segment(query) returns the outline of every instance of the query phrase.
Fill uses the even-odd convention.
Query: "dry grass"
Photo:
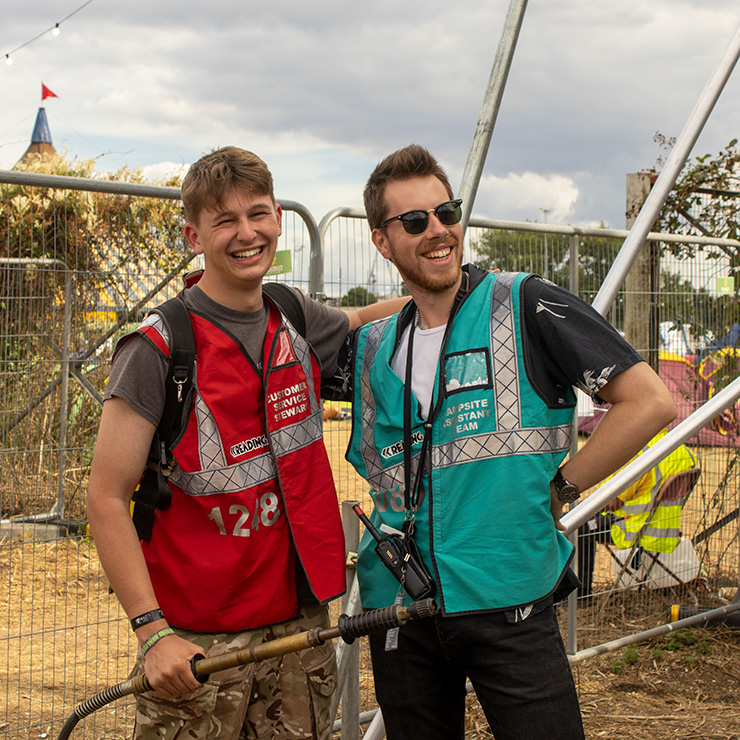
[[[0,738],[53,738],[76,704],[126,677],[134,656],[134,638],[100,568],[93,543],[85,538],[67,538],[47,543],[19,539],[0,543]],[[670,652],[661,641],[638,645],[635,661],[626,663],[623,653],[604,655],[573,666],[589,738],[666,740],[670,738],[740,739],[740,714],[736,699],[740,686],[740,634],[733,629],[696,630],[712,651],[702,641]],[[665,618],[665,603],[690,603],[693,597],[706,599],[708,592],[701,584],[674,593],[629,592],[614,599],[597,623],[593,617],[599,605],[579,610],[579,648],[653,627]],[[686,522],[697,528],[706,527],[707,511],[715,518],[729,506],[737,506],[737,487],[734,482],[725,498],[713,505],[713,482],[720,474],[728,451],[700,450],[705,474],[686,511]],[[327,445],[341,499],[357,499],[369,510],[371,504],[366,487],[343,457],[351,425],[346,421],[327,422]],[[82,721],[74,737],[112,740],[127,737],[131,718],[130,703],[118,702]],[[724,558],[726,574],[737,580],[738,565],[737,524],[711,539],[708,562],[720,573],[717,563]],[[487,725],[474,697],[469,698],[467,740],[491,738]],[[373,707],[371,675],[364,650],[361,674],[365,709]],[[608,582],[611,576],[608,562],[602,562],[599,579]],[[612,672],[614,661],[625,661],[619,673]]]

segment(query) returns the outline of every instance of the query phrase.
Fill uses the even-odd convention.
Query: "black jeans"
[[[385,633],[370,634],[370,642],[377,699],[383,713],[388,740],[464,740],[466,676],[470,679],[496,740],[582,740],[584,735],[576,691],[552,606],[517,623],[509,623],[503,613],[450,617],[436,617],[407,623],[400,630],[397,650],[384,651]]]

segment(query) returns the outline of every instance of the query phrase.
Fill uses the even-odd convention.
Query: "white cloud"
[[[509,173],[504,177],[489,175],[482,176],[473,213],[501,220],[536,221],[543,223],[546,217],[548,223],[570,223],[573,218],[575,205],[579,196],[579,191],[574,181],[566,176],[554,174],[545,175],[532,172]],[[542,209],[548,210],[546,215]]]
[[[172,162],[160,162],[140,167],[146,180],[155,181],[161,181],[166,180],[172,177],[184,175],[188,168],[188,165],[180,164]]]
[[[218,145],[235,144],[256,150],[273,169],[279,195],[306,203],[318,217],[335,205],[359,206],[363,181],[376,162],[389,151],[414,141],[429,147],[453,173],[464,166],[506,14],[508,0],[468,0],[463,11],[452,15],[443,0],[378,0],[368,5],[330,0],[255,5],[238,0],[220,0],[207,8],[168,1],[130,0],[125,3],[93,3],[65,23],[57,40],[45,36],[15,53],[13,67],[0,64],[4,103],[0,108],[0,167],[11,167],[28,144],[43,80],[60,98],[45,101],[55,145],[83,158],[98,157],[100,168],[190,162]],[[540,208],[549,208],[548,221],[623,223],[624,174],[651,166],[658,155],[652,134],[678,135],[740,19],[737,0],[653,0],[649,3],[601,3],[590,0],[529,3],[493,137],[475,210],[494,217],[543,219]],[[58,0],[6,4],[0,29],[0,56],[59,21]],[[740,79],[736,71],[700,139],[696,151],[716,153],[740,132]]]

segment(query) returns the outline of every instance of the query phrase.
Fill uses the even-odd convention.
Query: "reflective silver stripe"
[[[198,434],[198,449],[201,471],[186,472],[177,467],[170,476],[171,481],[189,495],[204,496],[242,491],[269,481],[277,477],[276,458],[309,445],[322,438],[323,431],[323,413],[312,382],[313,372],[310,351],[307,343],[294,330],[287,328],[296,357],[301,364],[307,381],[307,390],[311,416],[269,435],[274,453],[270,451],[256,457],[229,466],[222,441],[213,415],[198,390],[197,383],[197,366],[194,371],[195,409]]]
[[[376,408],[375,401],[370,384],[370,370],[385,330],[390,319],[371,324],[368,329],[360,376],[360,386],[362,417],[361,422],[360,452],[366,467],[368,480],[373,481],[384,473],[380,456],[374,444],[374,433],[376,418]]]
[[[660,463],[653,468],[655,479],[653,486],[650,491],[650,495],[651,503],[655,502],[658,494],[663,483],[664,476],[662,471],[660,467]],[[649,446],[646,446],[645,450],[649,449]]]
[[[227,463],[222,441],[213,415],[198,390],[197,379],[197,366],[194,370],[193,383],[195,387],[195,411],[198,433],[198,451],[201,469],[225,468]]]
[[[385,469],[380,469],[371,476],[366,477],[368,482],[374,490],[391,490],[399,486],[401,491],[405,490],[404,470],[403,463],[398,463]],[[416,453],[411,459],[411,464],[412,478],[416,478],[416,473],[418,469],[419,453]]]
[[[166,323],[160,314],[152,312],[145,317],[139,328],[147,327],[151,327],[157,331],[162,337],[168,348],[171,348],[170,335]]]
[[[189,473],[177,468],[170,477],[171,481],[188,494],[194,496],[204,496],[217,494],[238,492],[268,481],[276,477],[276,464],[270,452],[232,466],[221,467]]]
[[[626,530],[622,519],[614,524],[622,531],[625,540],[630,543],[634,543],[639,535],[641,541],[646,537],[652,537],[656,539],[678,539],[680,536],[680,528],[659,528],[648,526],[635,532]]]
[[[323,411],[313,413],[310,417],[270,434],[270,438],[275,456],[279,457],[310,445],[323,437]]]
[[[680,528],[676,527],[666,528],[659,528],[651,526],[647,526],[643,532],[642,537],[651,537],[663,539],[678,538],[680,537]]]
[[[623,504],[620,508],[624,511],[627,516],[634,516],[652,511],[653,506],[651,502],[646,504]]]
[[[443,468],[478,460],[527,454],[545,454],[565,451],[570,448],[572,425],[562,425],[553,427],[516,429],[511,431],[498,431],[476,435],[433,446],[432,451],[432,464],[434,468]]]
[[[522,418],[519,392],[519,368],[515,328],[515,318],[512,306],[512,286],[516,273],[502,273],[497,275],[492,290],[490,325],[493,371],[494,393],[496,408],[496,427],[500,430],[515,430],[521,428]]]

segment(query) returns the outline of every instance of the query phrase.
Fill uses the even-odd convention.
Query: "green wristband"
[[[147,639],[141,646],[142,654],[146,655],[149,650],[158,642],[162,639],[170,635],[174,635],[174,629],[167,627],[159,630]]]

